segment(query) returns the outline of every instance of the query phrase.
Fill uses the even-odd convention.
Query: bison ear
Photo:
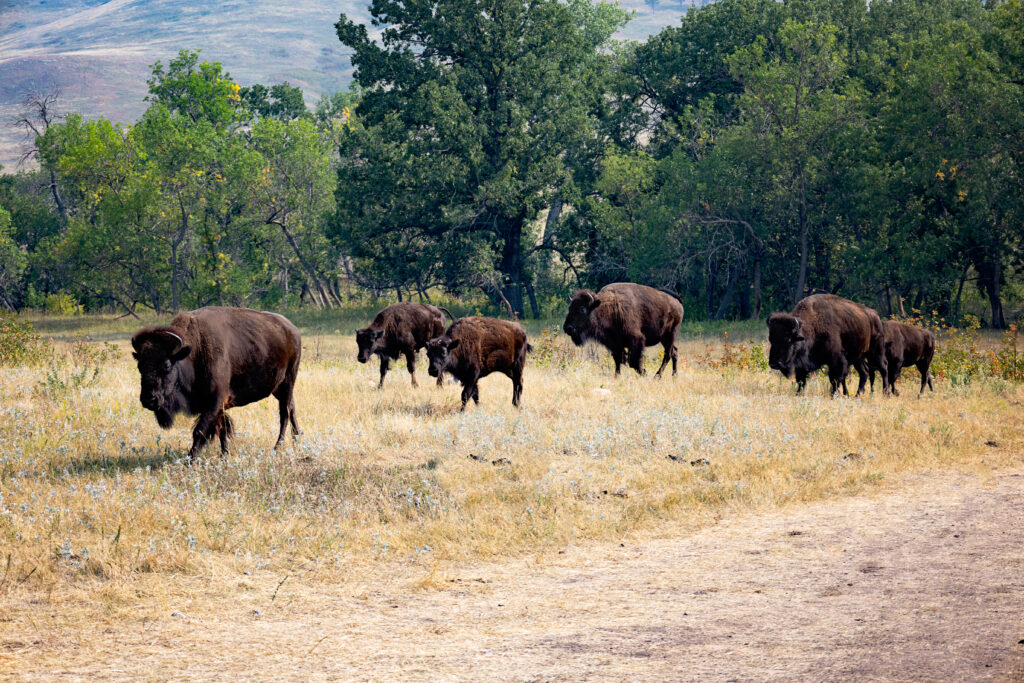
[[[189,355],[191,351],[191,346],[185,345],[170,355],[170,360],[173,362],[177,362],[184,359]]]
[[[452,351],[453,350],[459,346],[461,340],[459,339],[452,339],[447,346],[448,351]]]
[[[373,340],[377,340],[383,336],[383,330],[372,330],[370,334],[370,335]]]
[[[592,312],[594,310],[602,303],[599,297],[593,296],[587,306],[588,312]]]

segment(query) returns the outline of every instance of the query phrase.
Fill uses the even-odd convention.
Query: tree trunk
[[[319,304],[323,308],[334,308],[335,304],[330,295],[329,291],[324,285],[313,267],[304,257],[294,237],[291,232],[287,227],[284,220],[276,221],[268,221],[276,224],[280,227],[289,244],[292,248],[300,264],[306,272],[312,284],[311,291],[315,291],[319,293],[319,298],[323,302]]]
[[[762,313],[762,295],[761,286],[762,266],[760,253],[758,253],[754,260],[753,287],[753,301],[752,318],[760,318]]]
[[[965,285],[970,268],[969,263],[963,270],[959,280],[951,322],[954,325],[958,323],[961,315],[962,297],[963,290]]]
[[[531,308],[531,312],[534,319],[539,319],[541,315],[532,281],[528,277],[524,283],[526,288]]]
[[[803,298],[806,289],[808,258],[809,238],[809,230],[806,201],[806,190],[801,172],[799,183],[798,212],[798,224],[801,238],[799,271],[793,301],[794,305]]]
[[[808,255],[808,247],[809,237],[804,208],[801,204],[800,219],[801,245],[800,248],[800,262],[793,303],[794,305],[802,299],[806,290]]]
[[[736,287],[736,278],[732,269],[728,272],[728,278],[726,290],[714,315],[714,320],[720,320],[724,319],[732,300]]]
[[[503,280],[502,287],[503,294],[512,308],[515,316],[521,318],[525,317],[522,288],[522,235],[524,216],[520,215],[510,219],[506,225],[502,257],[500,268]]]

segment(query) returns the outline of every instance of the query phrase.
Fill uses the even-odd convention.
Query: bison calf
[[[671,358],[672,374],[676,375],[677,365],[676,333],[684,315],[683,306],[677,298],[665,292],[642,285],[630,283],[614,283],[604,287],[596,294],[589,290],[580,290],[571,300],[563,328],[577,346],[581,346],[588,340],[596,341],[610,350],[614,359],[616,377],[620,374],[621,366],[628,353],[628,363],[639,375],[644,373],[642,362],[645,347],[660,344],[665,348],[661,365],[656,373],[659,377]]]
[[[360,363],[366,363],[374,353],[380,357],[380,380],[377,388],[382,387],[391,360],[396,360],[404,354],[413,386],[417,386],[415,374],[416,352],[425,346],[429,340],[443,334],[445,327],[445,314],[454,319],[446,309],[419,303],[404,302],[391,305],[379,312],[369,326],[356,331],[356,338],[359,349],[357,359]],[[443,381],[438,377],[438,385]]]
[[[478,379],[494,372],[505,373],[513,382],[512,405],[519,406],[523,387],[523,372],[527,351],[531,350],[525,331],[519,323],[484,317],[467,317],[455,321],[443,334],[427,343],[427,354],[429,361],[429,375],[440,378],[445,371],[455,377],[463,386],[461,397],[463,411],[470,397],[479,405]]]
[[[769,355],[769,366],[780,371],[787,377],[796,376],[798,393],[804,388],[808,374],[820,367],[828,366],[832,394],[837,393],[840,387],[847,393],[845,380],[851,366],[857,369],[860,379],[857,394],[861,394],[867,382],[869,365],[883,370],[883,389],[888,389],[881,320],[875,311],[863,305],[829,294],[816,294],[800,300],[791,313],[774,313],[767,320],[770,346]]]
[[[926,386],[933,391],[930,370],[930,365],[933,359],[935,350],[935,338],[931,332],[908,324],[895,321],[886,321],[882,323],[885,346],[885,354],[887,363],[889,388],[894,395],[900,395],[895,383],[899,378],[902,368],[913,365],[917,367],[921,377],[919,396],[923,393]],[[870,382],[873,390],[876,367],[870,365]]]
[[[140,401],[144,408],[153,411],[160,426],[166,429],[172,427],[177,414],[198,415],[193,431],[193,443],[188,455],[190,462],[213,437],[219,437],[222,452],[227,452],[227,442],[234,429],[225,409],[250,404],[272,395],[279,401],[280,427],[275,449],[282,443],[289,421],[294,439],[300,432],[296,420],[293,392],[301,354],[301,340],[299,330],[282,315],[246,309],[219,307],[208,307],[175,316],[169,326],[142,328],[131,339],[141,378]]]

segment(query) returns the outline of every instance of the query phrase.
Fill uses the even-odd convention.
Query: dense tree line
[[[166,310],[209,303],[280,305],[297,297],[321,307],[339,306],[352,286],[404,296],[479,291],[513,314],[539,316],[576,286],[630,280],[679,291],[692,318],[757,317],[816,291],[834,292],[896,315],[920,308],[957,320],[967,298],[983,299],[988,324],[1002,328],[1024,292],[1024,2],[966,0],[722,0],[687,12],[678,24],[638,44],[613,39],[630,17],[615,4],[585,0],[402,0],[372,0],[372,31],[342,15],[335,28],[355,67],[354,87],[308,110],[299,91],[287,84],[242,86],[192,51],[153,68],[148,110],[134,126],[56,117],[46,96],[35,97],[25,124],[33,131],[39,170],[0,178],[0,307],[34,306],[45,293],[66,292],[85,305]]]

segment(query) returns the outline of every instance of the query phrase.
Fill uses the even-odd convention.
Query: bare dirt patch
[[[301,577],[244,577],[250,590],[220,602],[196,601],[196,611],[169,605],[164,618],[139,624],[105,623],[101,613],[90,626],[0,635],[0,669],[26,677],[212,679],[299,677],[314,680],[659,680],[1024,680],[1024,557],[1024,470],[989,476],[961,474],[914,476],[898,491],[734,517],[693,535],[566,549],[563,553],[491,563],[460,565],[423,577],[388,575],[361,585],[307,582]]]

